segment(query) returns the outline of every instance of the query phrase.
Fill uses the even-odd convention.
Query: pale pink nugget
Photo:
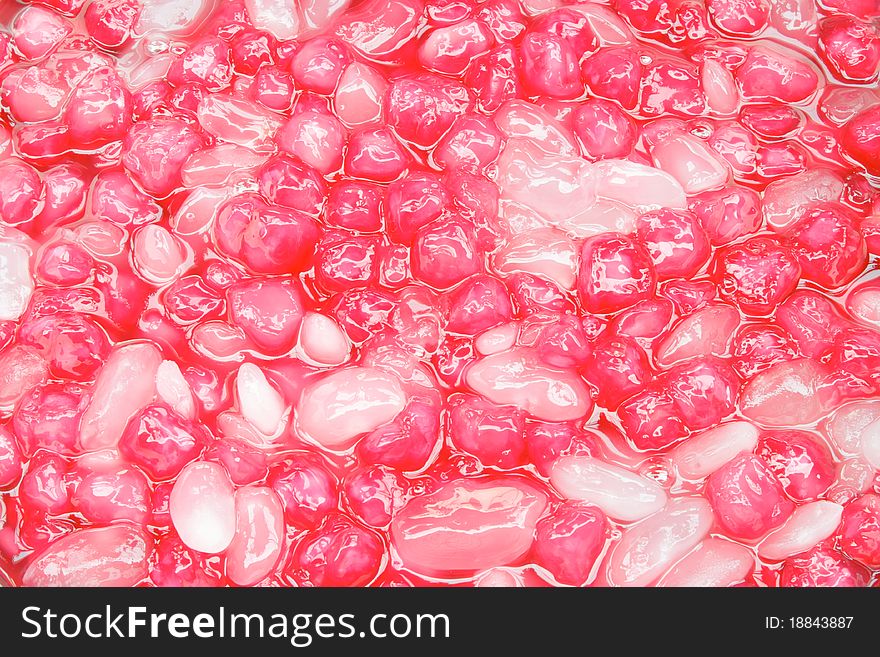
[[[0,352],[0,408],[6,408],[11,409],[28,390],[45,379],[48,374],[48,364],[44,358],[30,348],[18,345],[14,345]]]
[[[804,215],[807,208],[816,203],[839,200],[844,188],[843,182],[838,175],[825,168],[817,168],[806,171],[798,176],[785,178],[770,183],[764,191],[763,206],[763,214],[771,229],[781,232],[791,227]]]
[[[735,112],[739,104],[739,95],[733,75],[721,63],[707,58],[703,63],[701,79],[704,91],[706,95],[708,104],[715,112],[725,115]]]
[[[714,519],[711,506],[704,498],[684,498],[672,499],[664,509],[625,530],[620,540],[613,549],[608,559],[606,577],[610,585],[634,587],[651,585],[671,565],[686,554],[708,535]]]
[[[157,118],[147,121],[135,123],[128,131],[125,138],[122,159],[122,163],[144,190],[158,198],[166,197],[179,187],[181,180],[181,168],[191,154],[204,146],[202,135],[186,122],[172,118]]]
[[[215,463],[200,461],[189,464],[181,471],[172,488],[169,504],[171,520],[182,541],[189,547],[200,552],[212,554],[224,551],[232,542],[236,529],[234,492],[232,482],[223,466]]]
[[[668,366],[695,356],[722,356],[726,354],[734,331],[740,323],[740,315],[733,307],[719,304],[705,307],[683,318],[661,339],[656,348],[656,357],[659,365]]]
[[[673,461],[681,475],[687,479],[698,480],[713,473],[742,452],[751,452],[758,443],[759,429],[748,421],[732,421],[706,430],[689,438],[672,452]]]
[[[246,486],[235,492],[235,512],[236,524],[235,535],[226,552],[226,575],[238,586],[249,586],[255,584],[272,572],[281,554],[285,536],[285,526],[281,502],[276,494],[271,488],[258,486]]]
[[[854,497],[867,492],[872,486],[877,471],[861,456],[844,460],[838,465],[835,483],[826,491],[825,495],[828,499],[842,503],[849,503]]]
[[[80,224],[76,232],[78,243],[95,255],[101,257],[111,257],[122,252],[126,239],[126,233],[122,228],[105,221],[87,221]]]
[[[701,542],[697,547],[674,566],[657,584],[662,587],[726,587],[742,582],[755,568],[755,559],[752,551],[741,545],[722,539],[710,537]]]
[[[57,13],[38,5],[33,5],[22,10],[15,18],[12,25],[15,45],[24,56],[29,59],[37,59],[46,54],[68,35],[72,32],[72,27],[68,21]]]
[[[315,362],[324,365],[340,365],[348,359],[351,348],[347,337],[336,321],[324,314],[310,312],[305,314],[300,328],[299,345],[306,356]]]
[[[625,160],[602,160],[594,165],[592,169],[595,181],[595,192],[600,197],[619,202],[629,207],[642,211],[661,208],[682,209],[687,207],[686,194],[678,180],[660,169]]]
[[[82,416],[80,431],[80,440],[84,449],[93,450],[116,445],[129,419],[141,408],[152,400],[156,391],[156,375],[163,356],[152,342],[139,342],[119,346],[115,348],[98,374],[91,402]]]
[[[472,365],[467,372],[466,381],[469,387],[496,404],[516,406],[539,419],[550,421],[562,421],[579,419],[589,414],[594,407],[586,384],[575,372],[552,369],[540,364],[527,350],[514,349],[488,356]]]
[[[166,34],[186,33],[202,18],[213,5],[207,0],[152,0],[142,3],[143,7],[135,30],[139,34],[155,31]]]
[[[287,40],[297,37],[302,30],[302,20],[298,7],[298,3],[291,0],[245,0],[245,7],[250,18],[256,28],[264,30],[270,33],[279,40]]]
[[[135,233],[133,247],[133,259],[139,273],[147,280],[156,284],[168,283],[180,274],[186,257],[183,247],[175,237],[165,228],[152,224],[143,227]]]
[[[338,170],[342,164],[343,152],[346,142],[346,131],[339,119],[329,113],[321,111],[304,111],[294,115],[277,133],[276,140],[280,149],[297,157],[305,163],[326,175]]]
[[[191,343],[194,350],[210,358],[221,360],[240,359],[242,350],[246,349],[249,345],[247,337],[241,329],[221,321],[210,321],[197,325],[191,334]]]
[[[499,108],[491,119],[499,130],[506,135],[508,139],[527,139],[548,153],[563,156],[577,156],[579,151],[576,145],[574,135],[546,110],[538,105],[523,100],[515,99],[507,102]]]
[[[502,199],[518,203],[530,208],[552,223],[558,223],[570,219],[592,203],[595,197],[591,184],[583,178],[588,164],[582,159],[576,156],[547,153],[538,143],[531,140],[518,138],[510,140],[499,156],[497,163],[498,171],[496,182],[500,189]]]
[[[132,587],[147,576],[152,545],[152,541],[145,532],[129,523],[122,523],[106,527],[82,529],[57,540],[30,562],[22,577],[24,586],[45,587]]]
[[[193,419],[196,414],[196,406],[194,397],[189,384],[183,376],[179,366],[175,361],[165,360],[157,367],[156,378],[156,389],[158,397],[166,403],[178,413],[186,418]]]
[[[253,102],[223,94],[212,94],[205,97],[199,104],[197,113],[199,121],[206,131],[223,141],[245,147],[259,153],[274,151],[273,137],[281,125],[281,116]]]
[[[34,283],[30,268],[30,254],[24,245],[4,241],[0,243],[0,321],[11,320],[16,320],[23,314],[26,309],[34,290]]]
[[[183,185],[192,188],[223,185],[234,178],[247,173],[251,173],[264,164],[267,159],[265,155],[259,154],[246,147],[228,143],[222,143],[216,146],[193,153],[186,161],[181,170]]]
[[[847,297],[846,302],[847,310],[859,319],[880,328],[880,287],[876,278],[872,278],[865,282],[854,287]]]
[[[820,365],[809,359],[803,358],[777,364],[754,377],[744,386],[741,397],[742,414],[755,421],[772,426],[782,426],[808,424],[820,418],[827,410],[822,400],[818,394],[824,373]]]
[[[229,189],[223,189],[200,187],[195,187],[181,204],[170,220],[171,227],[175,234],[182,236],[193,235],[209,231],[213,225],[218,212],[223,204],[229,199]]]
[[[571,4],[569,6],[584,15],[586,22],[590,29],[596,36],[598,42],[603,46],[627,45],[633,41],[633,34],[622,18],[608,7],[596,3]]]
[[[358,366],[335,371],[307,387],[303,392],[296,410],[297,428],[307,437],[330,450],[345,450],[360,436],[394,419],[406,406],[406,396],[400,383],[396,377],[376,368]]]
[[[239,407],[242,417],[248,421],[262,434],[266,436],[273,436],[280,431],[287,407],[282,396],[267,379],[260,367],[252,363],[245,363],[240,366],[236,377],[235,388]]]
[[[490,329],[477,336],[475,340],[475,347],[480,354],[485,355],[495,354],[509,349],[514,346],[520,328],[514,323],[508,323]]]
[[[334,31],[339,36],[369,59],[383,61],[395,61],[400,51],[416,37],[423,11],[422,0],[371,0],[359,4],[355,10],[342,17]]]
[[[566,456],[557,460],[552,468],[550,478],[553,485],[565,498],[583,501],[597,506],[609,516],[614,519],[625,522],[640,520],[662,509],[667,501],[667,495],[663,488],[655,482],[621,467],[591,457],[575,456]]]
[[[304,26],[308,34],[321,31],[327,27],[335,18],[345,12],[348,8],[350,4],[350,0],[300,0],[296,5],[301,9]],[[293,0],[287,0],[290,4],[294,4]]]
[[[758,554],[765,560],[778,561],[809,550],[825,539],[832,536],[840,523],[843,512],[843,506],[826,500],[820,500],[797,507],[782,526],[764,539],[758,547]]]
[[[551,228],[544,228],[523,233],[512,238],[498,251],[493,256],[494,269],[500,274],[507,275],[519,271],[533,274],[553,280],[565,289],[571,289],[575,284],[577,268],[577,250],[574,243],[561,231]]]
[[[719,188],[726,182],[730,175],[730,171],[726,164],[703,141],[685,134],[673,134],[655,144],[651,152],[655,165],[671,175],[680,183],[687,194],[694,194]]]
[[[447,27],[440,27],[433,30],[420,46],[418,53],[419,61],[427,68],[442,73],[455,75],[463,73],[472,59],[477,55],[489,49],[495,40],[485,23],[474,20],[465,20]]]
[[[40,67],[34,66],[29,68],[14,70],[7,73],[1,87],[5,93],[12,117],[18,120],[30,122],[50,120],[58,117],[72,90],[68,84],[58,84],[51,74]]]
[[[513,572],[504,568],[492,568],[476,576],[474,583],[474,587],[485,588],[519,588],[524,586],[522,580]]]
[[[382,117],[385,92],[388,86],[386,80],[371,66],[355,61],[344,70],[337,86],[334,97],[334,108],[338,117],[347,127],[352,128],[368,125],[378,122]]]
[[[408,568],[427,574],[453,573],[458,571],[471,572],[514,563],[526,554],[532,545],[536,523],[547,505],[547,496],[523,478],[502,477],[495,479],[465,479],[449,482],[430,494],[414,498],[396,516],[391,527],[392,541],[401,559]]]
[[[841,406],[826,420],[821,424],[824,432],[836,448],[845,456],[852,456],[860,453],[862,449],[863,437],[868,428],[880,419],[880,400],[866,400],[852,402]]]

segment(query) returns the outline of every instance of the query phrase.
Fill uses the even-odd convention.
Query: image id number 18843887
[[[765,629],[849,629],[853,624],[854,616],[793,616],[786,618],[782,618],[774,616],[765,616]]]

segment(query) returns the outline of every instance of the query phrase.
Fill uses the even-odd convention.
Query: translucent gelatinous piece
[[[406,396],[399,382],[395,377],[375,368],[365,367],[351,367],[328,375],[304,390],[296,409],[297,428],[320,445],[329,449],[346,449],[358,437],[390,421],[402,411],[406,402]]]
[[[91,401],[81,420],[80,439],[85,449],[92,449],[115,446],[130,417],[153,398],[156,388],[156,374],[162,361],[161,352],[151,343],[136,343],[117,348],[110,356],[99,373]]]
[[[145,532],[133,525],[125,523],[106,527],[85,529],[61,538],[52,544],[32,561],[22,576],[22,581],[26,586],[43,587],[132,587],[146,577],[149,565],[148,561],[152,547],[152,541]]]
[[[236,513],[235,496],[232,483],[223,467],[214,463],[199,461],[186,466],[175,481],[169,500],[169,511],[174,528],[187,546],[197,551],[211,554],[224,551],[231,544],[236,532]]]
[[[681,498],[671,501],[664,509],[627,529],[613,550],[607,563],[607,577],[609,585],[620,586],[640,586],[649,585],[661,576],[666,569],[700,543],[708,534],[713,521],[712,509],[705,500],[697,498]]]
[[[519,478],[498,478],[451,482],[429,495],[414,499],[398,515],[392,524],[391,535],[395,546],[403,561],[409,568],[428,574],[467,572],[510,564],[523,556],[531,548],[536,522],[547,505],[547,496],[533,485]]]
[[[582,457],[563,457],[554,464],[551,473],[551,483],[567,498],[591,503],[602,509],[609,517],[626,522],[640,520],[660,510],[665,506],[667,499],[666,493],[657,483],[621,468],[595,459]]]
[[[578,419],[588,414],[592,408],[592,402],[585,383],[572,372],[551,369],[538,364],[528,352],[512,350],[485,357],[469,369],[466,380],[469,386],[495,403],[515,405],[541,420],[560,421]]]

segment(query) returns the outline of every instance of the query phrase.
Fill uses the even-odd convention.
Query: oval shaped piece
[[[584,238],[607,232],[613,232],[628,234],[634,231],[637,217],[635,212],[621,203],[607,199],[597,198],[594,203],[573,217],[558,224],[559,228],[565,231],[574,238]]]
[[[539,419],[549,421],[561,421],[574,420],[589,414],[594,407],[587,385],[575,372],[548,368],[535,360],[526,350],[514,349],[488,356],[471,365],[466,374],[465,379],[468,386],[494,403],[501,405],[514,405]]]
[[[130,417],[153,399],[156,389],[156,375],[163,358],[159,350],[152,342],[140,342],[117,347],[107,360],[98,375],[91,400],[83,415],[80,426],[80,442],[87,451],[116,446]]]
[[[164,284],[169,282],[179,275],[186,256],[184,249],[178,241],[167,229],[150,223],[136,232],[133,239],[132,255],[135,266],[139,274],[148,282],[158,285]]]
[[[863,448],[864,437],[868,427],[880,421],[880,400],[863,400],[848,403],[841,406],[823,423],[823,431],[830,439],[832,444],[845,456],[852,456],[858,454]]]
[[[236,391],[241,415],[265,436],[274,436],[280,428],[286,411],[286,405],[282,396],[267,379],[260,368],[252,363],[245,363],[240,366],[236,380]]]
[[[196,409],[195,400],[189,384],[184,377],[177,362],[170,360],[164,360],[157,369],[156,378],[156,389],[158,397],[185,418],[192,419],[196,417]]]
[[[193,550],[211,554],[222,552],[230,545],[236,532],[235,503],[233,485],[225,469],[219,464],[202,461],[191,463],[184,467],[173,486],[170,496],[169,507],[172,524],[183,542]]]
[[[705,59],[702,66],[701,80],[709,107],[715,112],[722,115],[730,115],[736,111],[740,102],[738,91],[732,74],[721,63],[711,59]]]
[[[734,331],[740,322],[740,315],[733,307],[725,305],[712,305],[701,309],[681,319],[665,337],[661,340],[656,349],[657,362],[660,366],[665,367],[695,356],[725,356]]]
[[[594,164],[592,176],[596,179],[596,193],[599,197],[617,201],[629,207],[644,211],[662,208],[683,209],[687,207],[686,194],[680,183],[671,175],[660,169],[625,160],[609,159]]]
[[[355,62],[348,65],[340,77],[334,96],[334,107],[339,118],[348,128],[355,128],[376,123],[382,118],[384,98],[387,87],[387,83],[380,73],[373,67],[359,62]]]
[[[589,169],[584,159],[571,155],[550,154],[532,140],[519,138],[510,140],[499,156],[497,163],[498,171],[497,182],[503,200],[519,203],[531,209],[552,223],[560,223],[569,220],[591,205],[595,197],[589,177],[584,174]]]
[[[158,1],[139,3],[140,10],[135,27],[136,34],[145,34],[151,32],[158,32],[167,36],[187,33],[195,28],[199,20],[203,18],[212,5],[206,0],[156,0]]]
[[[862,285],[858,285],[851,289],[846,300],[846,307],[849,312],[857,318],[876,327],[880,327],[880,287],[873,279]]]
[[[841,505],[825,500],[820,500],[797,507],[781,527],[766,537],[758,547],[758,553],[761,558],[773,561],[782,560],[808,550],[834,534],[842,518],[843,509]]]
[[[248,148],[231,143],[221,143],[216,146],[195,152],[187,160],[181,170],[182,180],[185,187],[190,188],[200,188],[226,185],[226,183],[253,173],[266,162],[267,157],[257,153]]]
[[[121,523],[106,527],[82,529],[62,537],[49,545],[46,549],[30,562],[22,577],[24,586],[41,587],[132,587],[148,576],[149,564],[148,560],[152,550],[152,539],[137,527],[129,523]]]
[[[506,102],[499,108],[492,118],[499,130],[506,135],[508,139],[527,139],[536,144],[548,153],[564,156],[578,156],[578,150],[575,144],[573,135],[569,132],[546,110],[537,105],[517,98]]]
[[[625,522],[640,520],[662,509],[667,501],[667,495],[661,486],[655,482],[623,468],[586,456],[568,456],[558,459],[552,467],[550,478],[552,485],[566,498],[592,503],[613,519]]]
[[[824,168],[815,168],[795,176],[784,177],[767,185],[763,195],[763,215],[770,229],[780,233],[788,230],[804,216],[806,209],[816,203],[837,202],[845,189],[843,181],[836,173]]]
[[[478,571],[493,567],[513,564],[530,550],[534,537],[535,527],[547,504],[547,495],[523,479],[512,477],[493,479],[465,479],[449,482],[430,494],[414,498],[398,513],[391,526],[392,541],[405,566],[417,572],[434,575]]]
[[[292,39],[298,36],[303,29],[302,20],[299,9],[299,3],[289,2],[285,0],[245,0],[244,4],[249,18],[257,29],[265,30],[280,40]]]
[[[502,275],[508,275],[515,272],[523,272],[548,278],[564,289],[572,289],[575,283],[577,268],[577,250],[575,244],[561,231],[551,228],[543,228],[516,235],[492,256],[495,271]]]
[[[304,390],[296,409],[297,427],[304,435],[324,447],[333,450],[344,450],[351,446],[360,435],[369,432],[394,419],[405,408],[406,396],[397,378],[376,368],[359,366],[336,371],[324,377]]]
[[[679,498],[673,500],[662,510],[625,530],[619,542],[614,548],[608,560],[606,576],[609,584],[613,586],[633,587],[650,585],[673,564],[689,552],[707,536],[714,520],[711,504],[700,498]]]
[[[718,538],[710,537],[701,542],[697,547],[674,566],[657,584],[661,587],[727,587],[743,581],[754,569],[755,561],[752,551],[742,545]]]
[[[45,359],[31,348],[20,345],[14,345],[0,352],[0,409],[11,411],[21,398],[32,388],[44,380],[48,375],[48,365]]]
[[[651,152],[655,165],[675,178],[687,194],[696,194],[721,187],[730,176],[729,167],[704,142],[687,134],[675,133],[655,144]]]
[[[826,411],[824,403],[817,394],[824,372],[819,364],[809,359],[802,358],[776,364],[757,375],[744,386],[741,397],[741,406],[743,414],[754,421],[771,426],[783,426],[809,424],[819,419]]]
[[[679,473],[684,478],[694,480],[701,479],[713,473],[742,452],[751,452],[758,443],[759,429],[748,421],[733,421],[706,430],[689,438],[672,452],[672,456]]]
[[[340,365],[348,359],[350,346],[347,337],[336,321],[326,315],[310,312],[304,316],[300,329],[299,344],[306,357],[322,365]]]
[[[200,124],[209,133],[220,140],[248,148],[257,153],[272,152],[275,147],[272,139],[282,124],[280,116],[253,102],[224,94],[212,94],[206,96],[199,104],[197,113]]]
[[[508,350],[514,346],[519,332],[519,326],[514,323],[509,323],[488,329],[476,337],[474,344],[477,351],[483,355],[489,355],[502,352]]]
[[[0,272],[4,273],[0,279],[0,321],[17,320],[26,310],[34,289],[34,283],[30,269],[30,254],[25,246],[9,242],[1,242],[0,247]]]
[[[276,493],[270,487],[254,486],[246,486],[235,492],[235,535],[226,553],[226,575],[238,586],[250,586],[260,581],[272,572],[280,556],[285,536],[285,529],[282,505]]]
[[[340,20],[334,30],[335,34],[362,54],[366,59],[397,63],[401,52],[408,52],[405,48],[416,36],[424,8],[420,0],[371,0],[359,4],[355,10],[346,13]]]

